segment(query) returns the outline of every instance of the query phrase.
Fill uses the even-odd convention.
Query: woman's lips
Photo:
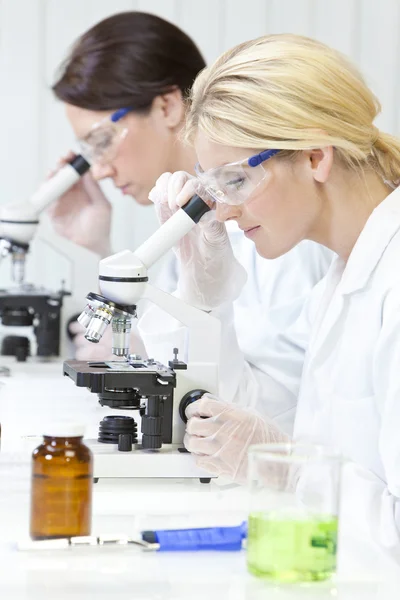
[[[245,236],[250,238],[253,237],[260,228],[260,226],[256,226],[251,228],[250,228],[244,231],[245,235]]]
[[[121,193],[125,195],[129,193],[129,191],[131,184],[129,183],[127,184],[122,186],[118,186],[118,188],[121,192]]]

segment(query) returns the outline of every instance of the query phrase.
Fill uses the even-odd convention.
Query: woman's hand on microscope
[[[76,244],[86,248],[104,257],[111,254],[110,241],[111,214],[112,208],[110,203],[89,171],[79,179],[77,183],[55,201],[47,210],[56,232]],[[49,178],[59,171],[62,167],[77,155],[71,152],[59,160],[56,169],[50,173]]]
[[[247,277],[244,269],[236,259],[233,253],[229,238],[224,224],[216,220],[215,211],[211,210],[201,220],[198,225],[182,238],[174,249],[180,263],[180,275],[178,285],[179,296],[190,304],[204,310],[209,310],[236,299],[240,293]],[[149,199],[154,203],[159,220],[162,224],[173,214],[184,205],[197,193],[210,207],[213,203],[197,179],[184,171],[172,173],[164,173],[157,181],[155,186],[149,194]]]
[[[287,442],[291,441],[289,436],[283,432],[270,420],[251,409],[224,402],[207,393],[202,396],[198,401],[192,403],[186,408],[187,424],[184,445],[188,451],[195,455],[197,467],[203,468],[211,474],[226,478],[237,483],[245,483],[247,477],[248,459],[248,450],[251,445]]]

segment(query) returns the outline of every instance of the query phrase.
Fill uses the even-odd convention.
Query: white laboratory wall
[[[23,200],[29,196],[56,161],[74,141],[60,105],[52,96],[51,87],[57,68],[77,36],[96,22],[113,13],[136,9],[155,13],[176,23],[194,38],[208,61],[212,61],[219,53],[241,41],[272,32],[292,32],[313,36],[334,46],[351,56],[361,68],[373,89],[382,101],[383,111],[379,121],[381,128],[394,133],[400,130],[400,54],[399,50],[400,0],[261,0],[130,0],[0,0],[0,113],[2,121],[0,151],[0,203]],[[48,224],[41,226],[41,238],[34,243],[29,266],[30,280],[55,288],[63,278],[81,293],[76,272],[73,283],[71,263],[79,264],[79,275],[84,287],[94,281],[97,259],[52,234]],[[105,189],[114,206],[113,223],[113,246],[115,250],[136,246],[156,227],[153,209],[140,207],[105,183]],[[0,268],[0,286],[6,285],[8,278],[7,268],[3,263]],[[58,248],[64,256],[59,257],[53,248]]]

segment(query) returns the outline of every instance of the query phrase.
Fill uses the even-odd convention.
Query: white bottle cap
[[[74,437],[83,437],[85,432],[85,426],[80,423],[75,422],[71,421],[62,421],[58,422],[50,423],[44,427],[43,435],[47,437],[57,437],[61,438]]]

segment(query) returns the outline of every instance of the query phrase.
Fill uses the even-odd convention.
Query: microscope
[[[27,202],[7,205],[0,208],[0,258],[11,257],[11,276],[15,286],[0,290],[0,319],[3,326],[26,327],[33,327],[37,345],[37,356],[48,357],[59,355],[60,345],[60,321],[63,298],[70,293],[63,290],[53,292],[44,288],[25,283],[25,265],[30,243],[39,224],[39,215],[49,204],[64,193],[78,181],[80,177],[90,169],[90,164],[83,156],[78,155],[49,180],[42,185],[39,189]],[[23,336],[8,336],[3,339],[0,355],[15,355],[18,361],[24,361],[30,353],[29,339]]]
[[[86,330],[85,338],[91,342],[99,342],[107,327],[111,324],[113,337],[112,352],[120,360],[105,362],[86,362],[73,360],[64,362],[64,374],[73,380],[76,386],[84,387],[97,394],[101,405],[107,412],[100,423],[98,440],[85,440],[94,453],[94,477],[161,477],[198,478],[203,482],[210,482],[210,474],[196,466],[193,457],[182,447],[186,421],[185,408],[207,392],[218,394],[218,367],[220,359],[221,327],[218,319],[153,286],[148,283],[147,270],[193,227],[210,208],[200,197],[194,196],[187,205],[180,209],[134,252],[126,250],[102,260],[99,267],[99,286],[101,294],[88,293],[86,307],[78,320]],[[147,299],[159,306],[187,328],[189,342],[186,362],[179,359],[179,348],[171,348],[171,359],[167,365],[129,353],[129,341],[132,319],[136,317],[136,308],[138,299]],[[138,434],[139,420],[141,433],[140,441]],[[132,417],[133,411],[137,412],[136,420]]]

